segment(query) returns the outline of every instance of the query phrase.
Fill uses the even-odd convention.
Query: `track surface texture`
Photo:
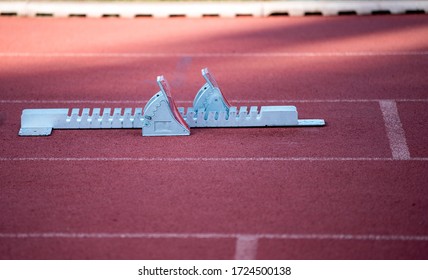
[[[0,183],[0,259],[428,259],[428,68],[428,17],[424,15],[210,19],[150,19],[0,18]],[[21,111],[26,108],[143,107],[149,98],[157,92],[156,76],[162,74],[169,80],[174,98],[179,106],[189,106],[203,81],[199,70],[208,66],[232,105],[296,105],[300,118],[325,118],[326,127],[294,128],[243,128],[193,129],[189,137],[142,137],[140,129],[106,130],[56,130],[50,137],[18,137]]]

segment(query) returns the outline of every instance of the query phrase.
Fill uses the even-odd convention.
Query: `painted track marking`
[[[404,130],[401,123],[399,116],[397,107],[395,101],[391,100],[384,100],[379,102],[385,124],[387,134],[390,145],[391,152],[394,159],[402,160],[406,160],[410,159],[410,153],[408,148]]]
[[[253,235],[240,235],[239,237],[238,235],[236,242],[235,255],[234,259],[239,260],[251,260],[256,259],[258,243],[258,237]]]
[[[124,239],[138,238],[155,239],[187,239],[191,238],[200,239],[237,239],[245,237],[249,240],[254,238],[259,239],[282,239],[286,240],[290,239],[327,240],[352,240],[375,241],[417,241],[428,242],[428,235],[391,235],[369,234],[291,234],[287,233],[281,234],[271,234],[267,233],[251,234],[229,233],[130,233],[126,232],[120,233],[110,233],[102,232],[96,233],[74,232],[41,232],[25,233],[21,233],[0,233],[0,238],[59,238],[82,239],[88,238],[99,239],[113,238]]]
[[[269,161],[273,162],[278,161],[307,161],[311,162],[334,161],[393,161],[397,160],[414,161],[428,161],[428,157],[410,158],[402,159],[404,158],[392,158],[348,157],[179,157],[175,158],[161,157],[1,157],[0,160],[5,162],[10,161],[67,161],[71,162],[80,161],[93,161],[106,162],[110,161],[114,162],[151,161],[178,162],[191,161],[207,162],[236,161]]]
[[[258,240],[263,239],[301,240],[321,240],[354,241],[372,241],[376,242],[383,241],[391,241],[395,242],[399,241],[414,242],[428,242],[428,235],[389,235],[367,234],[360,235],[346,234],[260,234],[206,233],[86,233],[56,232],[41,232],[37,233],[0,233],[0,239],[41,239],[57,238],[68,239],[193,239],[236,239],[234,260],[244,260],[256,259],[258,244]]]
[[[428,51],[409,51],[387,52],[377,52],[363,51],[361,52],[263,52],[241,53],[233,53],[229,52],[221,53],[146,53],[125,53],[127,52],[119,53],[73,53],[69,52],[59,53],[42,53],[20,52],[1,52],[0,57],[28,57],[40,58],[47,57],[45,58],[61,57],[65,58],[69,57],[76,58],[152,58],[175,57],[191,57],[196,58],[200,57],[207,58],[230,57],[374,57],[397,56],[428,56]]]
[[[74,104],[139,104],[148,102],[148,100],[66,100],[44,99],[39,100],[29,99],[0,99],[0,104],[68,104]],[[240,100],[237,99],[233,100],[229,100],[233,103],[300,103],[360,103],[379,102],[386,101],[383,99],[324,99],[326,100],[318,99],[297,100],[287,99],[278,99],[256,100]],[[387,99],[397,102],[428,102],[428,99]],[[194,101],[181,101],[175,100],[176,103],[185,104],[192,104]]]

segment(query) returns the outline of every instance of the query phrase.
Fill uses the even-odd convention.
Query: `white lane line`
[[[7,57],[46,58],[52,58],[56,57],[63,58],[141,58],[159,58],[182,57],[206,58],[233,57],[283,57],[376,57],[399,56],[428,56],[428,51],[407,51],[385,52],[381,51],[377,52],[365,51],[359,52],[252,52],[244,53],[246,52],[202,53],[153,53],[149,52],[133,53],[122,52],[120,53],[74,53],[70,52],[58,53],[43,53],[21,52],[1,52],[0,57]]]
[[[141,162],[150,161],[181,162],[186,161],[204,161],[208,162],[213,161],[262,161],[392,161],[395,159],[389,158],[371,158],[363,157],[359,158],[335,157],[179,157],[175,158],[161,157],[1,157],[0,161],[111,161],[115,162],[119,161],[143,161]]]
[[[107,233],[103,232],[99,233],[71,232],[58,232],[8,233],[0,233],[0,238],[53,238],[59,238],[82,239],[90,238],[95,239],[104,239],[109,238],[116,239],[129,239],[133,238],[154,239],[186,239],[190,238],[199,239],[238,239],[244,236],[251,236],[251,238],[260,239],[282,239],[287,240],[291,239],[326,240],[352,240],[375,241],[419,241],[428,242],[428,235],[390,235],[368,234],[286,234],[245,234],[223,233],[130,233],[126,232],[122,233]]]
[[[149,100],[52,100],[45,100],[41,99],[41,100],[24,99],[20,100],[16,99],[0,99],[0,104],[132,104],[136,105],[141,104],[146,104]],[[303,99],[299,100],[287,99],[278,99],[256,100],[242,100],[237,99],[233,100],[230,100],[230,102],[243,104],[248,103],[253,104],[276,103],[280,104],[289,103],[361,103],[380,102],[384,99],[324,99],[326,100],[318,99]],[[428,102],[428,99],[389,99],[398,102]],[[175,100],[176,103],[183,104],[192,104],[194,101],[186,100]]]
[[[251,235],[240,235],[237,237],[236,244],[234,260],[252,260],[256,259],[258,244],[258,240],[257,236]]]
[[[380,106],[383,116],[385,124],[387,135],[389,140],[392,157],[397,160],[406,160],[410,159],[410,153],[407,144],[404,130],[401,123],[398,112],[396,102],[392,100],[383,100],[379,102]]]
[[[284,161],[305,161],[312,162],[335,161],[391,161],[398,160],[393,158],[365,157],[179,157],[175,158],[161,157],[0,157],[0,161],[6,162],[31,161],[63,161],[67,162],[86,161],[113,162],[137,162],[139,161],[144,162],[148,161],[177,162],[195,161],[200,162],[227,162],[246,161],[250,162],[255,161],[265,161],[269,162]],[[422,157],[417,158],[408,158],[407,161],[428,161],[428,158]]]
[[[38,100],[26,99],[28,100],[22,99],[24,100],[2,99],[4,100],[0,100],[0,103],[9,104],[86,104],[90,103],[93,104],[129,104],[127,103],[136,104],[140,104],[145,105],[148,101],[147,99],[143,100]],[[191,101],[181,101],[188,103],[193,102]],[[177,102],[179,101],[174,101]]]
[[[428,158],[420,157],[412,157],[411,160],[414,161],[427,161],[428,159]]]
[[[266,100],[231,100],[231,102],[244,103],[288,103],[286,102],[293,103],[362,103],[379,102],[386,99],[299,99],[268,99]],[[404,98],[400,99],[387,99],[389,100],[393,100],[397,102],[428,102],[428,99],[417,99],[409,98],[407,99]],[[188,101],[183,101],[186,102]]]

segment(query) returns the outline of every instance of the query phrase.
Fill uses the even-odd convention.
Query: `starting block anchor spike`
[[[178,110],[173,99],[172,98],[170,92],[169,84],[163,76],[158,76],[157,82],[161,90],[151,98],[145,107],[144,112],[142,134],[144,136],[167,136],[190,135],[190,128]]]

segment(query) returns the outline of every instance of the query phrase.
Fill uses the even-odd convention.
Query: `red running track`
[[[0,18],[0,136],[2,141],[0,159],[0,259],[390,259],[428,259],[428,129],[426,125],[428,118],[428,17],[424,15],[402,15],[398,16],[206,19],[82,19]],[[297,105],[300,118],[325,118],[328,126],[320,128],[263,128],[193,129],[190,137],[142,138],[140,130],[55,131],[51,137],[18,138],[21,111],[25,108],[80,107],[142,107],[157,90],[155,77],[163,73],[170,82],[174,97],[179,105],[188,107],[203,81],[199,70],[207,66],[215,75],[227,98],[235,105]]]

